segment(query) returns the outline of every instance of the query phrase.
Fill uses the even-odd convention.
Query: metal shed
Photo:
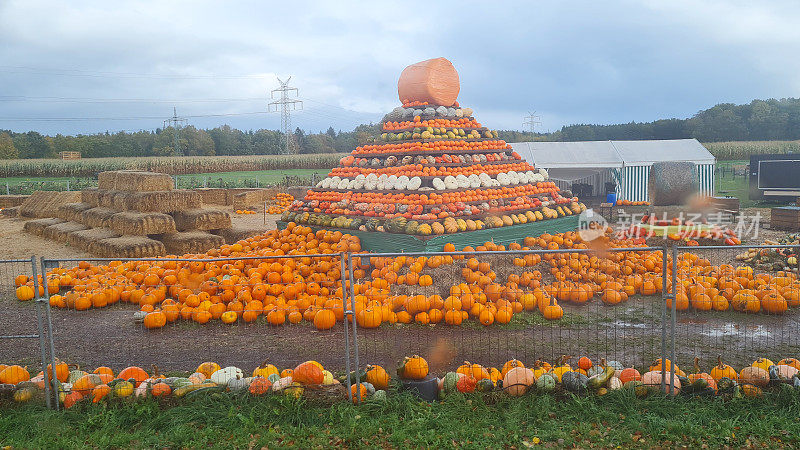
[[[562,189],[571,189],[573,185],[583,184],[592,186],[592,196],[601,196],[605,194],[606,183],[613,183],[619,199],[635,201],[648,201],[648,185],[650,166],[656,161],[688,161],[696,164],[701,195],[714,195],[714,175],[715,157],[695,139],[673,140],[604,141],[564,142],[532,142],[512,143],[512,148],[524,158],[537,167],[547,169],[552,180]]]

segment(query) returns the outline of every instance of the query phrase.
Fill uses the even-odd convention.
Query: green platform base
[[[534,237],[547,233],[552,234],[578,230],[578,215],[497,228],[463,232],[447,235],[441,235],[424,238],[417,236],[379,232],[373,232],[326,227],[310,226],[315,231],[322,228],[336,230],[359,237],[362,249],[377,253],[414,252],[436,252],[443,251],[445,243],[452,243],[459,250],[467,246],[477,246],[489,241],[505,245],[515,242],[521,243],[524,238],[530,236]],[[277,224],[279,229],[284,229],[288,223],[279,220]]]

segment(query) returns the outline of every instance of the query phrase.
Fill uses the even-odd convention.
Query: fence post
[[[355,305],[353,260],[352,255],[350,255],[349,262],[350,297],[350,315],[352,319],[353,332],[354,359],[356,378],[356,383],[357,385],[356,392],[358,392],[358,401],[360,401],[360,390],[361,384],[360,379],[359,352],[359,348],[357,340],[357,320],[355,312]]]
[[[676,325],[676,319],[677,275],[677,262],[678,252],[677,245],[673,245],[672,250],[672,285],[673,283],[672,291],[671,314],[671,346],[670,389],[670,395],[674,394],[675,362],[675,347]],[[666,367],[663,359],[664,367]]]
[[[662,366],[665,367],[666,354],[667,326],[667,299],[673,298],[672,303],[674,303],[674,297],[670,292],[667,281],[668,273],[667,267],[669,254],[667,244],[668,243],[664,242],[662,261],[662,304],[661,327],[661,356]],[[666,374],[665,370],[661,370],[661,384],[662,392],[665,391],[666,381]],[[672,292],[674,292],[675,286],[672,287]]]
[[[48,408],[51,408],[51,395],[47,378],[48,378],[46,352],[45,348],[44,331],[41,300],[39,293],[39,286],[36,256],[32,254],[31,258],[33,285],[35,300],[37,308],[38,337],[41,356],[42,369],[45,379],[45,389],[46,403]],[[55,366],[53,366],[53,378],[55,378]]]
[[[347,271],[346,267],[350,264],[350,260],[346,265],[345,261],[345,257],[349,258],[349,254],[343,252],[340,254],[341,260],[341,270],[342,300],[343,313],[345,314],[343,322],[345,339],[345,363],[346,373],[347,393],[348,397],[352,402],[352,393],[350,377],[351,370],[350,365],[350,353],[349,330],[348,322],[346,312],[348,310],[347,303],[347,288],[346,290]]]
[[[50,363],[55,375],[56,360],[55,356],[53,328],[52,323],[51,308],[49,300],[50,295],[47,289],[45,287],[45,293],[47,300],[45,307],[48,339],[50,358]],[[55,408],[58,412],[60,408],[60,402],[58,386],[59,381],[54,375],[51,381],[53,385],[54,399]],[[47,272],[46,261],[43,256],[41,259],[41,266],[43,281],[44,284],[46,281],[46,276]]]

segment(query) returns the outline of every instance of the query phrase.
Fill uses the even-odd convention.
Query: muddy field
[[[548,322],[538,313],[517,313],[510,324],[485,328],[471,319],[458,328],[445,325],[385,325],[373,330],[358,329],[358,355],[361,364],[379,363],[391,370],[405,356],[417,354],[427,357],[435,371],[443,371],[465,361],[497,366],[514,357],[531,364],[538,359],[554,362],[562,355],[589,356],[595,360],[605,358],[643,369],[662,354],[662,334],[671,330],[671,318],[659,296],[634,296],[627,303],[614,307],[606,306],[596,297],[586,305],[562,304],[566,313],[560,322]],[[193,369],[201,361],[212,360],[224,365],[236,365],[250,370],[266,359],[282,367],[291,367],[304,360],[314,359],[337,371],[345,370],[345,328],[340,322],[332,330],[320,332],[307,322],[279,327],[268,327],[263,317],[251,324],[225,325],[218,321],[203,325],[180,321],[157,331],[148,331],[133,320],[134,306],[118,304],[108,308],[85,311],[53,310],[52,317],[57,358],[87,367],[106,365],[118,370],[133,363],[147,368],[156,363],[162,371]],[[736,368],[762,356],[779,359],[787,356],[800,357],[800,311],[792,310],[784,316],[748,315],[736,312],[677,312],[675,350],[678,362],[688,366],[696,355],[704,367],[709,368],[720,354]],[[21,219],[0,219],[0,245],[6,257],[30,257],[31,253],[70,257],[87,257],[65,246],[23,234]],[[35,302],[21,303],[13,299],[8,288],[0,294],[0,335],[33,334],[38,330]],[[36,367],[40,357],[36,339],[0,340],[0,362],[24,362]],[[433,279],[440,288],[460,283],[460,265],[437,268]],[[270,229],[274,227],[274,218],[264,227],[262,215],[233,215],[234,224]],[[736,263],[734,256],[742,249],[732,248],[702,255],[716,263]],[[518,269],[506,258],[492,258],[492,267],[503,280]],[[0,267],[0,275],[6,283],[29,263]],[[417,288],[416,293],[432,294],[434,288]],[[403,287],[395,293],[411,293],[410,287]],[[769,231],[767,238],[777,237],[781,232]],[[671,341],[667,339],[667,356],[671,350]],[[352,343],[352,332],[347,337]]]

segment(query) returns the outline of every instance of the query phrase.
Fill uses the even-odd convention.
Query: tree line
[[[285,141],[282,132],[271,130],[243,131],[225,125],[210,129],[199,129],[191,125],[179,129],[177,146],[175,140],[175,129],[171,127],[149,131],[105,133],[86,135],[63,135],[47,136],[34,131],[22,133],[0,130],[0,159],[33,158],[53,158],[63,151],[77,151],[85,158],[124,156],[168,156],[180,153],[191,156],[200,155],[269,155],[282,153]],[[800,98],[756,100],[746,104],[723,103],[702,111],[687,119],[665,119],[648,122],[635,122],[609,125],[583,124],[568,125],[552,133],[534,133],[510,130],[500,131],[500,137],[508,142],[516,142],[537,140],[554,141],[677,139],[695,138],[702,142],[784,140],[800,140]],[[331,127],[325,132],[309,133],[297,128],[292,136],[299,153],[319,153],[348,152],[374,138],[380,131],[372,124],[363,124],[350,131],[336,131]]]

